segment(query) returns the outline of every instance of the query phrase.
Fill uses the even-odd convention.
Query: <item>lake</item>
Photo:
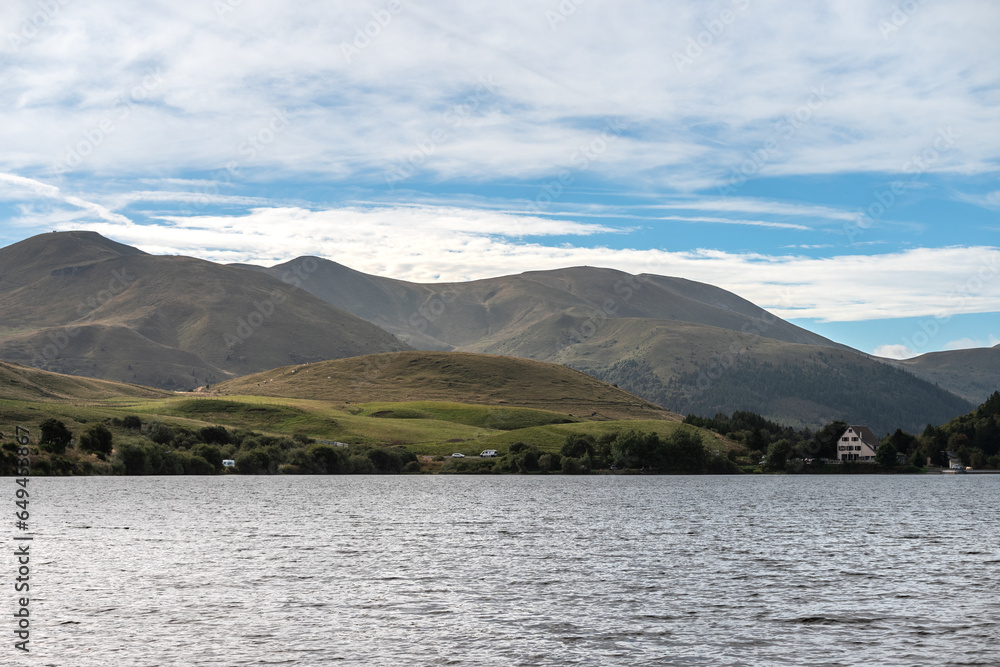
[[[31,654],[16,652],[9,613],[0,663],[67,666],[356,665],[1000,665],[1000,520],[1000,476],[865,476],[437,476],[32,478]],[[4,581],[6,609],[14,610],[15,594]],[[1,481],[12,499],[14,480]]]

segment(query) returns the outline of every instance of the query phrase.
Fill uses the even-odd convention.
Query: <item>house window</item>
[[[860,439],[857,437],[852,437],[851,440],[853,441],[857,441]]]
[[[862,450],[860,445],[857,446],[855,446],[855,450],[858,451]]]

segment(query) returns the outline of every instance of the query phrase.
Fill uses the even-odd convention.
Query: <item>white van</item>
[[[497,457],[497,450],[493,449],[489,450],[485,450],[481,452],[480,457],[485,458],[490,458]]]

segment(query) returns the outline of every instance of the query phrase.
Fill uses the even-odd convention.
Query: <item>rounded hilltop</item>
[[[548,410],[588,418],[681,420],[680,416],[583,373],[561,365],[518,358],[460,352],[401,351],[325,361],[279,368],[227,381],[214,386],[213,390],[226,394],[245,394],[314,399],[343,403],[442,401],[470,404],[515,406]]]

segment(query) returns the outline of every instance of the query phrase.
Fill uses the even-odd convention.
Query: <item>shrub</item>
[[[569,435],[562,446],[559,453],[563,456],[578,458],[588,455],[594,455],[596,442],[592,435]]]
[[[348,459],[348,469],[353,474],[373,474],[376,472],[375,467],[372,461],[369,457],[362,454],[353,454]]]
[[[321,444],[316,444],[308,448],[306,452],[308,458],[311,462],[311,466],[318,474],[340,474],[346,472],[348,464],[346,451],[342,448],[333,447],[329,445]]]
[[[581,474],[583,470],[578,460],[570,457],[563,457],[561,463],[561,469],[564,474]]]
[[[277,463],[266,449],[262,448],[255,448],[238,453],[235,459],[236,467],[237,471],[241,474],[257,475],[262,474],[272,474],[276,471]]]
[[[49,419],[41,423],[40,428],[40,443],[45,450],[57,454],[63,454],[70,443],[72,439],[72,435],[63,422],[55,419]]]
[[[216,468],[207,460],[200,456],[192,455],[182,458],[182,461],[185,474],[192,475],[209,475],[216,474]]]
[[[202,458],[212,465],[215,470],[222,470],[222,462],[224,458],[222,452],[219,447],[209,444],[199,444],[192,449],[192,454]]]
[[[141,429],[141,421],[139,417],[134,415],[130,415],[123,418],[122,422],[122,426],[127,429],[132,430],[137,430]]]
[[[106,455],[112,453],[112,434],[107,428],[100,424],[93,424],[86,429],[80,438],[80,448],[89,452],[94,452],[100,455]]]
[[[200,438],[204,443],[224,445],[231,443],[231,436],[227,429],[221,426],[210,426],[200,429],[199,434]]]
[[[120,462],[122,467],[122,474],[127,475],[144,475],[149,473],[149,463],[146,449],[139,445],[128,443],[121,446],[117,452],[117,462]]]

